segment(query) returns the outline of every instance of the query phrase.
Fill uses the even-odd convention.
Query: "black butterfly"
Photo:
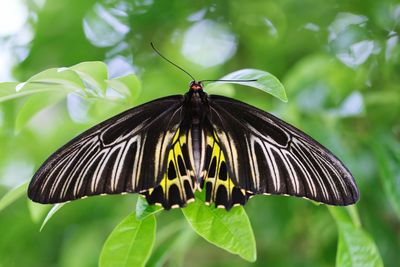
[[[352,176],[342,162],[320,144],[301,131],[270,114],[254,107],[230,98],[205,93],[201,82],[192,81],[189,90],[185,95],[177,95],[158,99],[126,111],[93,127],[75,138],[54,153],[39,169],[34,176],[29,186],[28,195],[34,201],[42,203],[57,203],[81,198],[92,195],[129,193],[133,192],[145,195],[149,204],[160,204],[166,209],[183,206],[194,200],[194,191],[202,189],[206,191],[206,202],[229,210],[232,206],[245,204],[249,196],[256,194],[280,194],[298,196],[333,205],[347,205],[355,203],[359,197],[358,189]]]

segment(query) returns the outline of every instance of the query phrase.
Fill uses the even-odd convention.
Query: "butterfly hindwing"
[[[140,192],[155,187],[161,180],[164,174],[169,150],[174,136],[181,122],[181,111],[183,96],[171,96],[150,102],[124,112],[111,118],[79,135],[57,151],[39,168],[29,186],[28,195],[32,200],[42,203],[59,203],[92,195],[107,194],[117,194],[127,192]]]
[[[236,205],[243,205],[246,203],[249,196],[245,191],[234,184],[228,171],[228,168],[224,153],[221,148],[217,135],[213,132],[207,139],[206,157],[207,159],[205,176],[203,181],[204,185],[202,187],[205,192],[205,200],[206,204],[214,203],[216,207],[222,207],[228,210]]]
[[[163,177],[160,183],[154,188],[141,193],[146,196],[146,198],[149,204],[157,204],[161,205],[166,209],[181,207],[183,207],[189,202],[194,201],[194,197],[195,183],[194,178],[191,174],[191,169],[189,158],[186,152],[187,136],[186,132],[179,129],[175,134],[171,147],[168,153],[167,166]]]
[[[211,109],[209,116],[211,122],[220,141],[222,149],[225,154],[228,164],[228,172],[234,184],[248,192],[255,194],[283,194],[304,197],[320,202],[333,205],[348,205],[356,202],[359,194],[353,177],[343,164],[330,152],[320,144],[304,133],[299,130],[268,113],[233,99],[215,95],[211,95],[209,101]]]

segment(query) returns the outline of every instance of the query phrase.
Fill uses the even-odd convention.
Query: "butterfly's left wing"
[[[182,112],[183,96],[176,95],[158,99],[126,111],[95,126],[78,136],[62,147],[46,160],[35,174],[29,186],[28,193],[29,198],[36,202],[45,203],[57,203],[81,198],[87,196],[105,194],[115,194],[131,192],[144,193],[157,186],[163,178],[166,171],[167,160],[171,150],[172,142],[182,120]],[[159,198],[162,205],[168,199],[169,194],[167,190],[164,197]]]
[[[349,205],[355,203],[358,199],[359,195],[357,187],[351,174],[341,161],[319,143],[298,129],[268,113],[239,101],[221,96],[211,95],[209,99],[210,111],[209,118],[226,159],[229,175],[236,186],[251,194],[283,194],[304,197],[320,202],[333,205]]]

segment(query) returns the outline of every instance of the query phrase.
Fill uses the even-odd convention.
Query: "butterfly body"
[[[137,193],[144,195],[149,203],[162,205],[166,209],[184,206],[194,200],[195,190],[205,190],[205,202],[228,210],[236,205],[244,205],[252,194],[294,195],[333,205],[347,205],[355,203],[359,196],[358,189],[352,176],[342,162],[323,146],[301,131],[266,112],[234,99],[204,93],[202,83],[193,81],[185,95],[170,96],[152,101],[124,112],[88,130],[75,138],[57,151],[39,168],[29,186],[28,195],[32,200],[42,203],[57,203],[81,198],[86,196],[102,194]]]
[[[185,94],[185,102],[183,106],[183,111],[184,117],[180,128],[187,132],[189,137],[189,147],[192,147],[188,151],[191,160],[197,184],[201,182],[201,171],[203,167],[204,149],[203,149],[206,139],[205,137],[210,133],[211,126],[208,120],[209,109],[208,102],[208,96],[202,89],[201,84],[191,83],[189,92]]]

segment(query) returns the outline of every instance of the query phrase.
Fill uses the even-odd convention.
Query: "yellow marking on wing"
[[[178,127],[178,129],[173,138],[173,139],[172,143],[174,144],[178,139],[180,135],[180,130]]]
[[[229,174],[228,167],[225,156],[218,142],[218,138],[214,131],[213,135],[208,136],[207,140],[208,144],[213,148],[212,150],[210,162],[205,175],[205,179],[204,186],[206,187],[212,185],[209,193],[206,189],[206,202],[214,202],[219,201],[216,204],[218,208],[222,206],[228,209],[237,204],[243,203],[244,204],[247,199],[245,190],[237,188],[231,178]],[[233,199],[233,191],[235,187],[240,192],[243,199]],[[225,188],[226,196],[222,195],[218,196],[219,193],[218,190],[221,186]],[[215,161],[215,168],[213,162],[213,161]],[[223,177],[226,179],[221,179]]]
[[[190,200],[194,198],[193,190],[194,191],[193,183],[189,173],[191,171],[187,168],[184,156],[182,150],[182,146],[186,141],[186,136],[178,130],[174,136],[172,146],[168,153],[166,171],[159,185],[158,186],[147,191],[148,195],[146,196],[149,202],[149,203],[162,204],[165,209],[184,206]],[[175,184],[179,196],[173,196],[173,199],[170,199],[170,190]],[[180,157],[184,165],[184,173],[181,173],[181,169],[179,167],[179,159]],[[185,186],[185,182],[189,182],[189,191]],[[173,171],[169,169],[173,167]]]

